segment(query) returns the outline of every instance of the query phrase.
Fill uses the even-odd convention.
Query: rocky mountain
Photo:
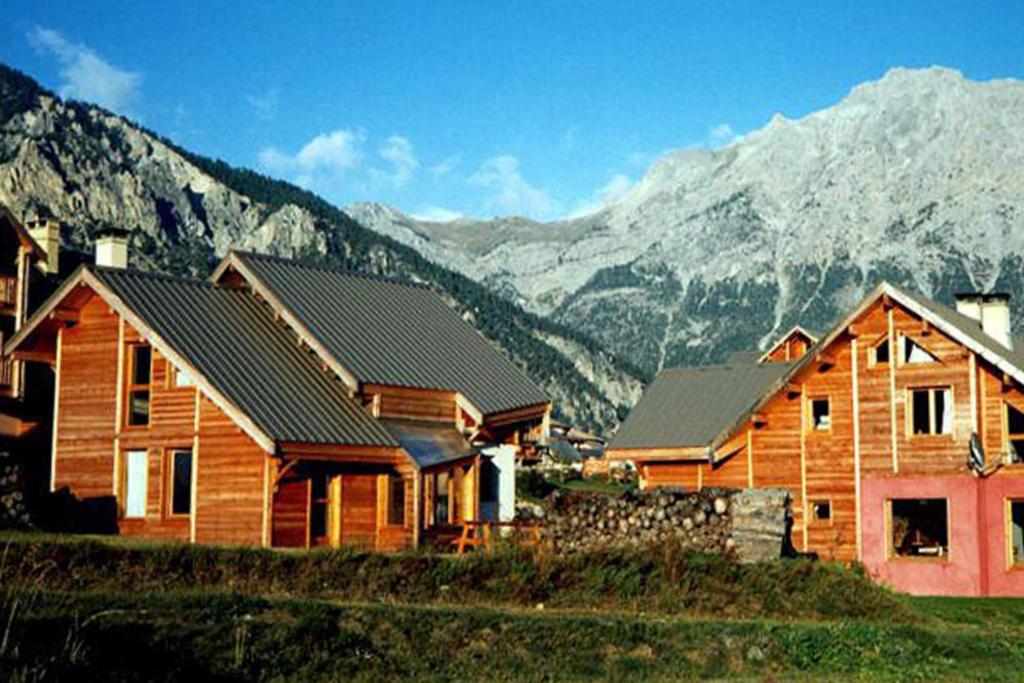
[[[413,249],[362,227],[345,213],[300,188],[188,152],[126,120],[97,107],[58,98],[21,73],[0,65],[0,200],[17,215],[43,210],[61,218],[64,243],[85,250],[91,249],[91,235],[108,225],[131,229],[132,266],[203,277],[230,247],[318,261],[428,283],[492,342],[506,351],[554,400],[557,414],[597,429],[614,427],[641,390],[644,374],[608,353],[592,340],[571,328],[523,310],[509,298],[497,296],[475,281],[424,259]]]
[[[794,121],[776,115],[766,126],[720,149],[678,151],[661,158],[625,197],[591,216],[545,225],[511,217],[490,221],[421,222],[379,205],[356,205],[347,210],[361,223],[411,246],[432,261],[454,268],[533,312],[583,332],[648,372],[667,366],[720,360],[733,350],[763,346],[796,322],[823,330],[880,279],[890,279],[947,302],[958,289],[1007,290],[1015,295],[1015,321],[1024,320],[1024,82],[1009,79],[975,83],[946,68],[894,69],[877,81],[857,86],[837,105]]]

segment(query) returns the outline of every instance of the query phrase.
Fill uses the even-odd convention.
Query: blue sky
[[[549,220],[592,209],[629,187],[658,155],[675,148],[718,145],[765,124],[775,112],[794,118],[835,103],[859,82],[878,79],[889,67],[943,65],[959,69],[971,78],[1024,77],[1024,2],[599,2],[369,2],[365,3],[191,2],[100,3],[6,0],[0,36],[0,59],[62,94],[103,104],[195,151],[303,184],[341,206],[360,200],[382,201],[421,216],[521,214]]]

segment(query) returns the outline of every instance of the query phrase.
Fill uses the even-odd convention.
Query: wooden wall
[[[363,394],[371,410],[376,410],[376,415],[383,418],[406,419],[450,423],[454,424],[456,417],[456,397],[453,392],[380,385],[366,385],[363,390]]]

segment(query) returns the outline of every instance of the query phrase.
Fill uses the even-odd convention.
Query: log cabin
[[[792,331],[753,362],[751,354],[734,355],[725,365],[664,370],[646,391],[608,447],[608,459],[633,462],[646,486],[785,488],[792,494],[794,522],[790,538],[795,549],[825,558],[861,562],[873,576],[899,590],[921,594],[1024,596],[1024,342],[1012,337],[1007,294],[962,294],[953,309],[905,288],[883,282],[830,331],[809,345],[792,345]]]
[[[544,438],[552,409],[549,399],[523,373],[426,286],[248,254],[231,253],[208,282],[128,270],[123,259],[113,267],[81,266],[38,310],[4,348],[16,358],[50,365],[55,377],[50,489],[70,491],[93,527],[143,538],[270,547],[354,546],[382,550],[407,549],[449,532],[461,521],[499,515],[500,481],[514,480],[514,452]]]

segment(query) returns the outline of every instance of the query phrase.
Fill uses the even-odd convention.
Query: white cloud
[[[364,136],[361,132],[343,129],[339,129],[318,135],[308,142],[294,155],[287,154],[274,147],[267,147],[259,152],[259,165],[270,171],[289,173],[298,172],[309,178],[319,175],[338,175],[355,168],[360,164],[362,159],[361,146]]]
[[[591,214],[613,203],[625,195],[635,184],[633,180],[624,174],[616,172],[606,184],[594,191],[591,197],[578,203],[566,218],[576,218]]]
[[[257,118],[267,121],[275,119],[277,114],[279,103],[279,92],[277,88],[272,88],[259,95],[254,95],[250,94],[245,96],[246,101],[254,111]]]
[[[60,71],[61,79],[60,96],[91,102],[115,111],[126,112],[138,98],[142,78],[139,73],[120,69],[110,64],[85,45],[72,43],[55,30],[36,26],[26,34],[28,41],[37,52],[55,57],[61,66]]]
[[[708,132],[708,136],[712,146],[719,146],[726,145],[736,139],[737,134],[728,123],[720,123],[710,128]]]
[[[447,157],[437,164],[430,168],[430,173],[436,176],[443,176],[452,172],[461,162],[461,154],[460,154]]]
[[[539,219],[547,219],[559,214],[561,205],[545,191],[535,187],[525,180],[520,172],[520,161],[513,155],[503,155],[487,159],[469,179],[469,184],[496,191],[484,202],[487,208],[503,214],[514,214],[528,216]]]
[[[429,206],[410,215],[414,218],[422,221],[441,222],[450,222],[463,217],[462,213],[441,207],[435,206]]]
[[[403,187],[410,181],[420,165],[414,153],[412,144],[408,139],[398,135],[392,135],[387,140],[378,150],[379,156],[391,166],[390,170],[385,170],[374,168],[370,170],[371,178],[378,183],[388,183],[397,188]]]

